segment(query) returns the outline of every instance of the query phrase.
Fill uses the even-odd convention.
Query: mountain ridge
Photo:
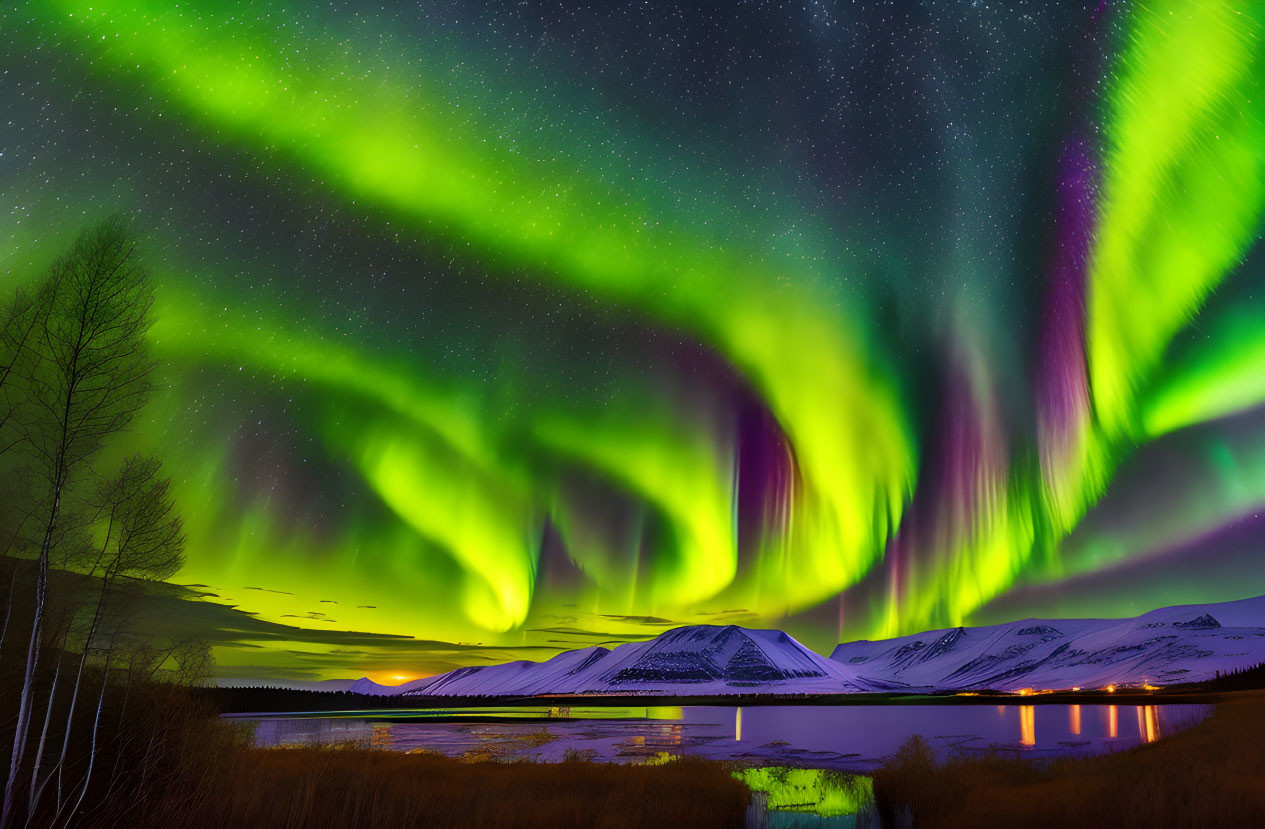
[[[882,640],[858,640],[837,645],[828,658],[814,652],[783,631],[726,625],[692,625],[671,629],[652,639],[609,648],[594,646],[564,652],[544,662],[517,661],[487,666],[470,666],[392,687],[358,679],[350,688],[361,693],[426,697],[534,696],[556,694],[603,694],[692,696],[765,693],[839,694],[890,691],[924,692],[982,690],[1063,689],[1205,681],[1216,675],[1265,662],[1265,596],[1228,602],[1167,607],[1125,619],[1028,618],[995,625],[945,628]]]

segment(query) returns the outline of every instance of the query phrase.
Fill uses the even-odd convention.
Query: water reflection
[[[696,755],[754,765],[798,766],[863,771],[874,768],[913,734],[922,734],[939,753],[1014,750],[1033,756],[1100,752],[1150,742],[1201,720],[1211,712],[1211,706],[1187,705],[1142,706],[1124,714],[1127,725],[1122,729],[1120,706],[1008,705],[993,707],[960,705],[808,706],[600,708],[498,708],[365,712],[341,716],[298,716],[258,719],[256,741],[261,745],[352,743],[400,751],[429,751],[470,759],[558,761],[570,756],[617,762],[642,762],[661,755]]]
[[[873,795],[871,778],[827,770],[768,766],[764,767],[742,769],[734,772],[734,776],[743,781],[751,790],[765,795],[764,808],[782,811],[795,811],[826,817],[855,814]]]
[[[1035,706],[1019,706],[1020,718],[1020,744],[1024,746],[1036,746],[1035,725]]]
[[[1139,728],[1139,734],[1146,743],[1152,743],[1160,738],[1159,716],[1155,706],[1138,706],[1137,713]]]

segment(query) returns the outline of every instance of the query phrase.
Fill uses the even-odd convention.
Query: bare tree
[[[83,642],[66,721],[60,758],[56,766],[58,806],[62,806],[63,776],[84,670],[110,601],[120,604],[119,597],[127,592],[116,589],[120,579],[148,581],[164,580],[174,574],[182,564],[183,538],[181,521],[175,512],[169,479],[160,476],[161,463],[152,457],[134,456],[124,462],[118,473],[98,487],[98,499],[101,525],[96,555],[88,574],[97,578],[98,593]],[[32,780],[31,809],[39,796]],[[122,614],[116,606],[116,628],[123,624]]]
[[[46,644],[58,654],[53,677],[49,688],[48,699],[31,773],[31,797],[33,801],[35,790],[35,781],[39,770],[50,729],[59,680],[62,674],[66,644],[76,611],[76,607],[70,606],[52,610],[46,610],[46,619],[51,614],[54,619]]]
[[[47,598],[49,562],[56,537],[65,533],[66,500],[87,478],[91,461],[107,438],[125,429],[149,395],[151,364],[145,338],[152,319],[153,286],[148,273],[137,258],[135,238],[128,221],[112,217],[83,231],[67,253],[54,264],[31,309],[40,322],[24,339],[23,358],[16,360],[5,384],[17,380],[30,413],[22,418],[18,433],[30,452],[42,489],[37,498],[40,533],[33,616],[0,826],[7,825],[13,808],[15,791],[31,721],[34,680]]]
[[[107,654],[92,726],[91,741],[88,766],[83,779],[78,787],[78,794],[73,806],[68,810],[65,826],[69,824],[81,805],[90,785],[97,758],[97,750],[99,730],[114,649],[112,647],[107,649]],[[69,802],[58,804],[57,815],[61,815]]]

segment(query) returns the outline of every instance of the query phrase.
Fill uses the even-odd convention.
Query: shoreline
[[[1026,695],[1006,693],[934,694],[796,695],[652,696],[572,695],[567,696],[459,698],[410,697],[404,705],[399,697],[361,697],[358,701],[394,701],[386,705],[341,706],[325,708],[308,705],[265,710],[243,708],[229,704],[238,689],[215,689],[211,696],[219,697],[221,716],[225,718],[338,717],[372,716],[376,719],[392,719],[391,712],[424,711],[459,711],[492,707],[545,708],[583,707],[590,708],[815,706],[1022,705],[1123,705],[1216,704],[1229,701],[1250,692],[1195,690],[1140,692],[1055,692]],[[323,699],[305,701],[339,703],[347,702],[341,692],[297,692],[273,692],[323,695]],[[481,715],[454,713],[450,718],[440,715],[426,718],[437,722],[452,718],[475,722]],[[514,718],[521,721],[557,719],[549,716]],[[483,716],[487,720],[504,722],[505,718]]]
[[[1149,827],[1164,826],[1220,827],[1259,825],[1265,807],[1265,715],[1265,689],[1220,692],[1214,715],[1194,726],[1128,750],[1081,757],[1067,756],[1035,764],[1020,756],[999,753],[937,760],[924,743],[910,742],[873,774],[876,812],[887,826],[900,822],[937,829],[964,829],[982,826],[1021,826],[1027,829],[1062,829],[1069,826]]]

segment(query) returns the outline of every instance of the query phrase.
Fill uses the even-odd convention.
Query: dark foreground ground
[[[549,765],[533,764],[464,763],[437,756],[362,749],[300,748],[296,749],[251,749],[241,753],[233,767],[158,805],[137,825],[159,827],[378,827],[478,827],[528,829],[631,829],[643,827],[743,827],[750,792],[720,764],[688,761],[655,766],[621,766],[576,762]]]
[[[1221,695],[1214,716],[1192,729],[1128,751],[1096,757],[1058,759],[1039,767],[1012,757],[965,758],[937,764],[926,744],[913,739],[874,778],[876,805],[886,825],[950,829],[973,827],[1023,827],[1029,829],[1076,827],[1265,827],[1265,690]]]

